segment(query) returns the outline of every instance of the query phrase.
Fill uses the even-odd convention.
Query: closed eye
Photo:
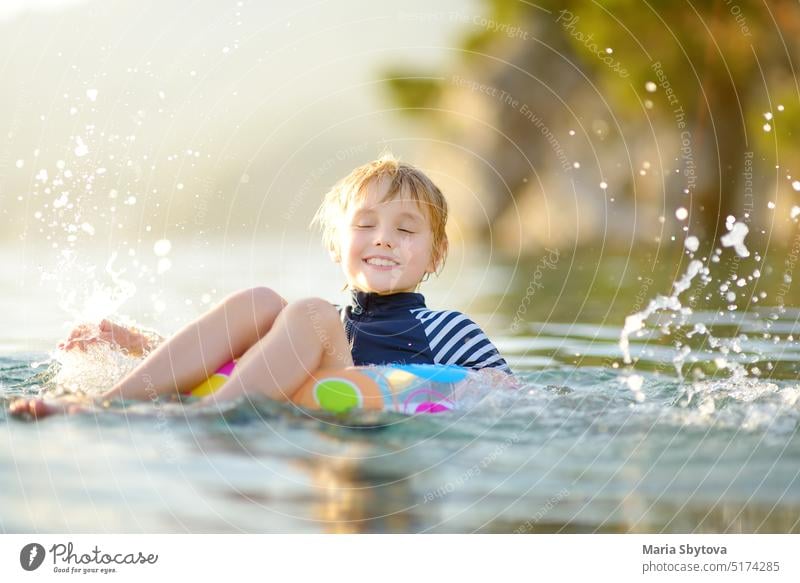
[[[414,234],[414,232],[406,229],[400,228],[399,231],[409,234]]]
[[[355,228],[364,229],[372,228],[375,226],[373,225],[363,224],[362,224],[355,225]]]

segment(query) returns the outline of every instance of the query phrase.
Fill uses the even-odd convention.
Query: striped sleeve
[[[421,322],[433,356],[434,362],[438,364],[451,364],[473,369],[497,368],[511,374],[510,368],[497,349],[478,325],[464,314],[453,311],[438,311],[420,310],[415,316]]]

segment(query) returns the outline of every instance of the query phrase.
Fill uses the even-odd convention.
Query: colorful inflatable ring
[[[448,412],[456,408],[456,390],[468,377],[468,369],[452,365],[400,364],[390,365],[352,367],[319,372],[305,383],[290,399],[299,406],[337,413],[344,413],[354,409],[392,411],[406,414],[424,414]],[[235,367],[235,361],[223,365],[208,379],[185,394],[197,397],[207,396],[219,389],[229,378]]]

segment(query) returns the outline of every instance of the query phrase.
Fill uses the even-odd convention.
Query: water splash
[[[58,305],[76,322],[90,322],[99,321],[116,313],[122,305],[136,293],[136,285],[124,277],[125,269],[115,270],[114,265],[118,257],[117,253],[113,252],[106,263],[104,272],[111,281],[110,285],[102,283],[95,274],[96,266],[78,262],[76,253],[71,250],[61,250],[60,261],[56,269],[51,272],[42,272],[41,277],[43,281],[53,281],[55,285]]]
[[[626,317],[624,326],[620,336],[619,346],[622,352],[625,364],[632,364],[632,359],[630,353],[630,335],[640,331],[645,327],[645,321],[653,314],[661,311],[668,310],[681,313],[686,316],[692,313],[691,308],[683,307],[679,299],[680,294],[690,287],[693,279],[701,272],[709,273],[700,260],[695,259],[690,262],[686,272],[673,286],[673,291],[670,296],[658,295],[648,303],[647,307],[641,311]]]
[[[632,364],[630,349],[630,336],[643,330],[647,319],[658,312],[671,311],[681,315],[676,325],[682,325],[693,312],[691,308],[682,306],[679,296],[691,286],[694,279],[700,273],[708,284],[711,280],[709,269],[693,256],[699,247],[699,239],[690,235],[685,241],[684,246],[692,259],[682,277],[674,283],[672,294],[668,296],[659,295],[652,299],[644,310],[626,317],[624,327],[620,334],[619,347],[623,355],[625,364]],[[739,355],[742,351],[739,337],[722,339],[713,337],[704,323],[700,322],[695,324],[692,330],[686,334],[687,339],[699,333],[708,337],[709,346],[721,354],[722,358],[714,360],[719,368],[730,370],[735,378],[743,378],[748,375],[746,369],[739,363],[726,358],[731,352]],[[723,247],[733,248],[739,258],[750,257],[750,252],[745,243],[745,238],[749,232],[748,226],[729,215],[726,219],[726,226],[729,232],[719,239]],[[746,279],[734,273],[730,281],[723,281],[718,288],[722,298],[728,302],[728,311],[735,311],[737,295],[730,287],[743,288],[747,285],[747,280],[754,280],[759,278],[761,272],[757,269]],[[679,378],[683,378],[683,365],[691,353],[691,348],[679,340],[675,345],[677,351],[672,360]],[[718,263],[721,249],[717,249],[711,258],[711,263]],[[664,334],[669,334],[671,324],[667,323],[660,328]],[[748,339],[743,334],[743,341]],[[756,254],[757,261],[760,255]]]
[[[84,394],[92,396],[96,396],[106,391],[140,364],[142,358],[132,356],[105,343],[98,343],[87,346],[86,351],[75,350],[65,351],[58,350],[53,353],[53,368],[55,372],[49,392],[57,396],[69,394]]]

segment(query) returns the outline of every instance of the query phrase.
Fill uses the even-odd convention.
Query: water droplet
[[[774,209],[775,207],[775,203],[772,201],[768,201],[767,205],[769,209]]]
[[[657,88],[657,84],[651,81],[647,81],[645,84],[645,90],[651,93],[656,92]]]
[[[16,168],[23,168],[24,164],[24,160],[20,159],[16,161]]]
[[[773,114],[770,112],[765,112],[763,115],[766,120],[770,120],[773,118]]]
[[[74,154],[78,157],[82,157],[87,154],[89,150],[87,146],[83,141],[81,137],[76,137],[76,146],[74,150]]]
[[[53,208],[61,208],[67,205],[68,201],[69,193],[63,192],[59,198],[53,201]]]
[[[688,213],[687,209],[683,207],[679,207],[675,212],[675,215],[678,220],[684,220],[688,217]]]
[[[156,256],[162,257],[166,255],[170,252],[171,248],[171,242],[166,239],[160,239],[154,243],[153,249]]]
[[[605,190],[608,188],[608,184],[604,181],[601,181],[599,185],[601,189]]]
[[[86,95],[89,100],[93,102],[96,101],[98,94],[98,90],[96,89],[89,89],[86,91]]]
[[[746,224],[739,222],[735,222],[732,226],[728,221],[726,225],[730,231],[728,234],[722,236],[720,240],[724,247],[733,247],[739,257],[748,257],[750,254],[744,243],[745,236],[749,233],[749,229]]]
[[[613,49],[609,47],[608,46],[605,50],[605,51],[607,54],[611,54],[613,53]]]
[[[796,191],[800,191],[800,180],[796,180],[792,182],[792,188]]]
[[[693,236],[689,236],[685,241],[684,245],[689,251],[694,252],[698,251],[699,245],[699,241],[697,237]]]
[[[573,167],[577,169],[580,168],[580,163],[576,161],[576,162],[573,163]]]
[[[772,127],[769,123],[765,123],[762,127],[765,132],[770,132],[772,128]]]
[[[642,376],[634,374],[623,378],[621,380],[633,393],[635,401],[640,403],[645,400],[645,396],[641,390],[644,380]]]

